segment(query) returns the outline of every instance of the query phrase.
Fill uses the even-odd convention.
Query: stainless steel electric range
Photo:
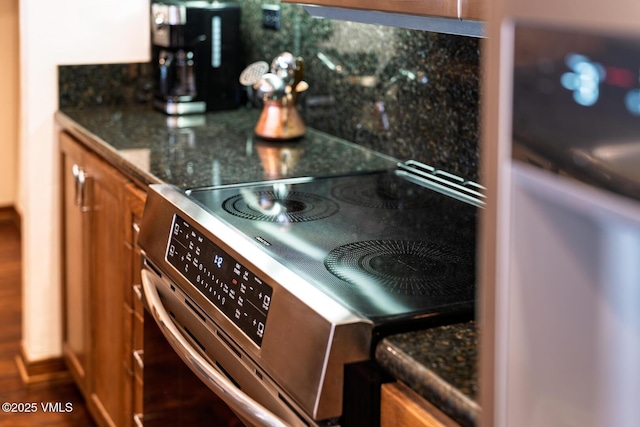
[[[144,294],[149,308],[165,336],[187,365],[249,425],[339,425],[341,421],[345,364],[371,359],[373,347],[381,335],[473,318],[475,293],[476,210],[483,205],[482,186],[417,162],[405,162],[392,171],[319,178],[302,178],[183,191],[168,185],[152,185],[147,201],[139,239],[145,261],[143,273]]]

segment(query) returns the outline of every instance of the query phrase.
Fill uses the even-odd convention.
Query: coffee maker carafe
[[[232,109],[240,106],[241,88],[237,80],[242,68],[240,46],[240,8],[238,4],[203,1],[165,1],[151,3],[151,51],[156,87],[153,107],[170,115],[201,113],[216,110]]]

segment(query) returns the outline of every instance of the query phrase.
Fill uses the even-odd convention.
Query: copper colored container
[[[294,103],[286,102],[286,98],[277,100],[265,100],[263,109],[259,119],[255,127],[255,134],[260,137],[269,140],[288,140],[302,137],[306,131],[306,127]]]

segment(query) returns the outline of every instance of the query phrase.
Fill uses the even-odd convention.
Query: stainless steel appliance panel
[[[211,319],[219,328],[225,332],[243,355],[258,364],[277,385],[287,391],[290,399],[316,420],[336,418],[341,415],[342,391],[342,371],[344,364],[369,359],[372,322],[357,316],[321,292],[301,277],[284,267],[251,243],[190,201],[185,194],[169,185],[151,186],[148,198],[139,240],[145,256],[155,265],[166,264],[166,255],[175,214],[190,220],[193,227],[204,236],[235,259],[241,261],[242,267],[250,271],[271,287],[273,291],[263,339],[260,347],[201,292],[191,285],[182,273],[173,267],[163,272],[169,280],[182,289],[194,303],[195,307]],[[158,234],[156,230],[168,230]],[[280,278],[276,283],[274,276]]]
[[[640,201],[640,49],[640,42],[637,36],[621,35],[611,31],[607,34],[594,29],[574,29],[547,24],[543,25],[519,22],[515,30],[515,51],[513,79],[513,155],[514,159],[542,168],[549,172],[570,176],[587,184],[635,199]]]
[[[241,351],[225,333],[206,319],[206,315],[197,309],[186,294],[170,282],[157,275],[151,267],[143,271],[142,275],[145,294],[152,317],[175,352],[211,392],[219,396],[243,421],[248,426],[256,425],[276,427],[309,425],[309,420],[301,421],[303,411],[283,398],[281,392],[258,365],[242,355]]]
[[[135,426],[155,427],[178,426],[209,426],[213,424],[220,427],[242,427],[243,423],[229,408],[226,404],[211,391],[187,366],[171,347],[148,311],[144,312],[144,352],[139,355],[139,363],[144,366],[142,370],[143,392],[142,403],[143,413],[135,416]]]

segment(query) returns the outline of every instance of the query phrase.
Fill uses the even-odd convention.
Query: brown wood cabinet
[[[380,427],[459,427],[459,424],[442,412],[436,407],[407,386],[400,382],[395,382],[382,385],[381,396],[381,418]]]
[[[486,20],[486,10],[488,1],[484,0],[460,0],[461,4],[461,19],[466,20]]]
[[[62,209],[62,218],[63,290],[63,352],[69,371],[83,394],[88,397],[89,390],[88,377],[91,361],[91,329],[89,321],[91,316],[89,286],[90,279],[88,266],[90,261],[89,246],[89,220],[84,218],[88,211],[82,200],[82,193],[86,191],[85,172],[81,169],[85,164],[85,151],[64,134],[60,136],[62,183],[61,201]]]
[[[131,232],[140,204],[144,202],[144,197],[131,201],[132,185],[129,180],[107,163],[85,148],[69,134],[62,132],[60,138],[62,175],[63,237],[63,353],[67,365],[84,396],[90,412],[100,426],[127,426],[133,424],[133,366],[131,362],[133,341],[133,315],[131,295],[135,267],[131,251],[123,250],[135,243]]]
[[[469,20],[482,20],[484,15],[484,11],[486,0],[281,0],[286,3],[294,3],[347,8],[363,10],[369,10],[416,15],[451,18]]]

